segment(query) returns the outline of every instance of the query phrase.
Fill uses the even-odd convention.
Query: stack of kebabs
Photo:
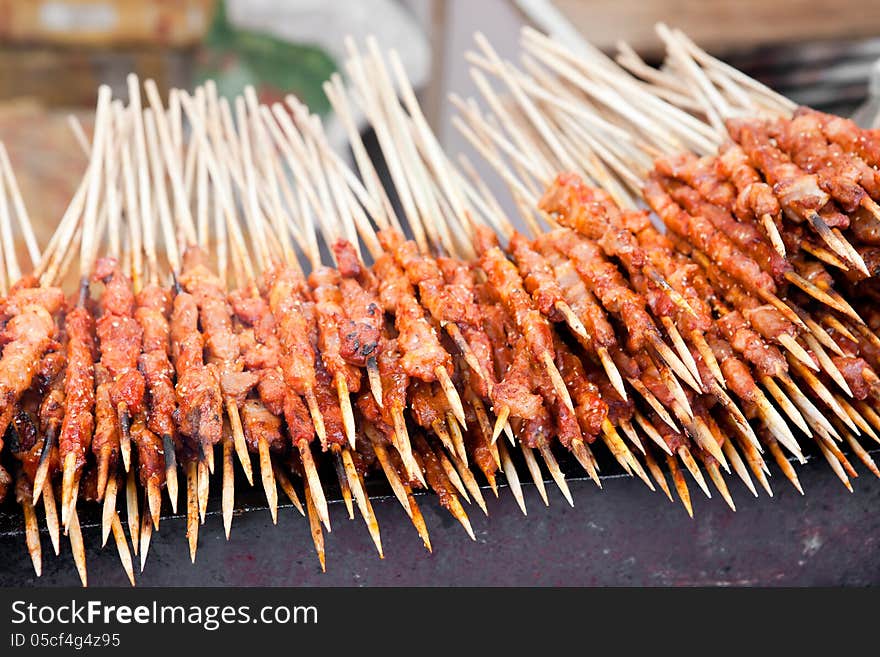
[[[672,497],[661,462],[689,514],[693,508],[681,463],[708,496],[704,470],[729,505],[735,506],[722,471],[735,472],[756,496],[753,478],[771,495],[765,449],[797,488],[801,485],[784,451],[803,461],[802,441],[811,440],[848,487],[855,472],[840,443],[880,476],[862,441],[880,432],[877,314],[867,303],[880,293],[870,276],[877,262],[876,165],[880,164],[880,138],[838,118],[800,109],[794,119],[778,97],[715,66],[685,77],[663,75],[695,93],[748,99],[760,119],[730,115],[730,136],[716,158],[673,153],[683,147],[706,153],[723,141],[705,115],[670,102],[608,61],[592,68],[544,37],[531,34],[527,74],[500,60],[485,39],[472,61],[505,83],[512,103],[500,99],[479,71],[474,76],[493,113],[485,116],[474,102],[456,101],[466,118],[456,123],[505,181],[531,235],[517,232],[498,201],[467,163],[454,168],[426,123],[395,52],[386,59],[373,41],[363,55],[350,43],[349,88],[335,77],[324,88],[350,140],[358,175],[327,145],[319,119],[291,97],[285,105],[260,106],[252,89],[230,104],[209,83],[190,94],[174,89],[166,107],[149,80],[145,109],[138,80],[130,77],[127,107],[101,88],[85,177],[45,252],[40,257],[5,154],[0,159],[15,213],[0,193],[3,276],[0,433],[5,437],[0,480],[23,508],[28,548],[39,575],[42,554],[35,504],[42,504],[56,554],[64,529],[85,584],[85,555],[77,508],[100,503],[104,542],[111,536],[133,584],[132,549],[144,564],[152,532],[159,529],[164,497],[177,512],[179,475],[185,480],[188,542],[193,560],[216,469],[227,537],[235,504],[235,461],[251,485],[256,470],[274,520],[279,488],[308,519],[322,568],[330,518],[324,490],[330,473],[353,519],[356,505],[381,556],[383,548],[364,479],[384,477],[429,550],[430,540],[413,491],[429,489],[474,537],[462,501],[487,509],[478,476],[497,494],[502,474],[525,512],[517,463],[524,464],[546,504],[548,498],[539,458],[569,503],[572,498],[556,456],[568,451],[598,485],[602,444],[624,470]],[[355,127],[355,113],[365,117],[376,133],[394,193],[385,190]],[[22,278],[13,249],[13,213],[29,246],[35,274]],[[634,201],[640,193],[668,230],[659,231]],[[668,114],[652,118],[636,107],[645,94]],[[78,254],[79,274],[69,289],[61,287]]]

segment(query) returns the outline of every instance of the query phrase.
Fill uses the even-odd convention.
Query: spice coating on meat
[[[619,316],[627,328],[629,349],[636,350],[644,348],[649,335],[657,333],[656,325],[646,311],[644,298],[631,289],[628,282],[616,267],[606,259],[597,245],[567,229],[560,229],[541,237],[569,258],[586,284],[608,312]]]
[[[92,452],[97,458],[108,458],[110,472],[115,471],[120,446],[116,412],[110,400],[110,390],[112,386],[112,378],[104,366],[99,363],[95,365],[95,380],[96,384],[95,397],[95,426],[91,444]]]
[[[575,415],[580,427],[588,442],[592,442],[601,431],[603,423],[608,416],[608,406],[601,396],[598,388],[589,379],[581,361],[568,347],[562,344],[557,339],[557,366],[571,394],[575,407]],[[564,405],[560,405],[558,410],[569,411]]]
[[[531,295],[539,310],[552,322],[559,322],[564,319],[557,306],[560,302],[565,303],[565,297],[552,268],[541,254],[533,249],[527,239],[520,232],[515,232],[511,238],[508,247],[523,277],[523,282],[526,289]]]
[[[343,308],[343,297],[340,287],[341,277],[337,271],[327,267],[320,267],[311,273],[308,280],[315,300],[315,310],[318,329],[318,343],[320,355],[323,365],[333,378],[342,377],[346,384],[350,393],[358,393],[361,383],[361,370],[354,366],[343,356],[342,335],[349,321]]]
[[[647,202],[661,218],[668,229],[683,239],[691,242],[695,247],[702,251],[740,283],[750,289],[761,289],[775,294],[776,286],[771,276],[762,270],[759,265],[742,253],[724,233],[716,228],[706,218],[689,214],[676,203],[665,190],[661,180],[651,176],[645,184],[644,191]]]
[[[95,322],[90,312],[85,307],[77,307],[70,311],[65,317],[65,331],[67,335],[67,367],[64,382],[64,401],[65,411],[59,439],[59,450],[62,462],[68,453],[76,454],[76,468],[81,468],[85,463],[85,454],[92,441],[92,433],[95,426],[93,414],[95,403],[95,378],[94,363],[96,351],[95,342]]]
[[[219,443],[222,437],[222,421],[223,403],[218,379],[213,369],[206,366],[203,361],[204,341],[198,329],[198,308],[192,295],[181,290],[174,298],[171,320],[172,355],[176,374],[175,390],[177,402],[174,418],[179,432],[197,442],[189,447],[195,450],[198,443],[207,447]]]
[[[263,290],[276,324],[276,332],[280,345],[280,364],[285,381],[297,394],[303,395],[315,388],[315,351],[311,338],[314,328],[314,308],[307,296],[307,286],[301,275],[291,267],[276,266],[268,271],[264,277]]]
[[[40,365],[43,356],[52,344],[57,332],[55,323],[49,311],[41,305],[27,305],[22,308],[20,313],[11,318],[0,334],[0,341],[6,345],[0,359],[0,403],[3,407],[0,411],[0,447],[2,447],[2,437],[13,417],[16,403],[24,392],[29,388]]]
[[[451,375],[453,371],[453,365],[451,357],[440,342],[437,332],[425,316],[424,310],[417,300],[411,285],[404,272],[396,263],[392,255],[384,252],[377,260],[374,266],[374,272],[379,282],[379,297],[386,311],[394,313],[395,328],[398,332],[398,345],[401,355],[401,366],[408,376],[428,382],[437,380],[436,370],[442,367]]]
[[[786,374],[788,370],[787,362],[781,352],[775,346],[767,344],[750,326],[741,313],[737,311],[732,311],[724,315],[717,320],[717,326],[735,351],[743,355],[746,361],[753,364],[761,376],[777,377]]]
[[[208,363],[215,367],[219,378],[221,389],[226,398],[241,403],[248,392],[256,383],[256,377],[250,373],[244,372],[238,341],[232,326],[232,310],[228,302],[224,283],[204,265],[198,264],[184,271],[180,281],[186,291],[192,294],[199,311],[199,321],[208,355]]]
[[[259,443],[264,440],[272,451],[279,452],[283,450],[285,443],[281,431],[281,421],[279,417],[271,412],[260,402],[256,400],[246,400],[241,407],[241,416],[243,429],[248,448],[252,453],[259,453]]]
[[[143,410],[145,383],[142,375],[137,368],[142,346],[142,329],[134,317],[135,300],[130,281],[121,271],[115,258],[101,258],[95,265],[93,280],[102,282],[105,288],[99,299],[102,313],[96,324],[96,332],[99,342],[101,362],[114,381],[110,391],[110,400],[115,409],[124,404],[129,414],[134,416]]]
[[[523,282],[515,265],[509,261],[497,245],[483,250],[480,256],[480,267],[486,275],[487,281],[513,319],[518,329],[523,335],[535,359],[540,360],[548,353],[552,359],[555,355],[552,342],[552,332],[548,321],[540,312],[523,286]],[[482,240],[490,245],[492,239],[486,235]],[[477,232],[486,232],[485,227],[480,227]]]

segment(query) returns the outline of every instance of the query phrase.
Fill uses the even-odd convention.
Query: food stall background
[[[276,100],[291,91],[317,111],[329,110],[320,85],[344,58],[343,35],[376,35],[384,46],[398,48],[421,95],[428,116],[450,153],[471,150],[451,124],[452,108],[445,98],[452,89],[463,96],[476,93],[463,53],[472,46],[473,31],[482,30],[503,56],[516,57],[519,28],[527,23],[540,25],[550,3],[538,0],[224,0],[0,0],[0,140],[7,144],[40,238],[46,240],[69,200],[86,162],[66,122],[71,111],[87,126],[99,83],[109,83],[118,97],[125,98],[125,75],[131,71],[156,80],[162,90],[174,85],[186,88],[209,76],[216,79],[222,93],[233,95],[251,82],[264,100]],[[703,46],[800,101],[846,114],[865,100],[869,68],[880,52],[880,4],[853,0],[785,0],[771,3],[754,0],[558,0],[554,4],[589,41],[611,53],[619,40],[626,41],[649,61],[657,61],[660,43],[652,28],[659,19],[683,29]]]

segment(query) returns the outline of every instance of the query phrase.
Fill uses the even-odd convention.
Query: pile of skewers
[[[746,77],[734,74],[674,32],[667,35],[679,65],[644,82],[606,59],[577,56],[541,34],[526,32],[524,71],[501,59],[481,37],[473,76],[491,111],[458,98],[456,124],[504,181],[530,235],[515,230],[498,199],[465,159],[453,166],[428,126],[395,52],[385,56],[372,40],[363,54],[349,41],[348,86],[335,76],[324,88],[349,138],[357,174],[328,146],[320,121],[294,98],[267,108],[250,89],[230,104],[210,82],[190,93],[173,89],[165,106],[154,84],[129,78],[127,106],[100,88],[92,138],[77,130],[90,164],[48,247],[40,254],[4,151],[0,158],[14,213],[0,193],[2,324],[0,366],[1,497],[10,491],[23,511],[28,549],[38,575],[43,557],[36,506],[41,504],[54,552],[66,533],[84,585],[87,565],[77,509],[99,503],[105,544],[111,535],[128,578],[135,583],[132,550],[143,568],[165,506],[175,513],[183,490],[192,560],[216,477],[227,537],[235,509],[236,469],[252,485],[257,474],[274,520],[281,491],[308,520],[322,569],[330,518],[324,490],[328,474],[335,480],[351,519],[358,510],[381,557],[381,539],[364,480],[384,477],[429,551],[431,541],[414,492],[429,489],[474,538],[463,501],[487,510],[480,479],[498,496],[501,475],[526,511],[517,465],[523,463],[545,504],[548,496],[540,461],[569,503],[574,503],[557,457],[566,451],[600,487],[598,448],[603,445],[622,469],[694,511],[683,467],[708,497],[710,482],[735,509],[724,473],[734,472],[757,497],[754,479],[772,496],[766,453],[800,491],[792,459],[804,461],[802,442],[812,441],[847,487],[856,472],[841,445],[880,476],[862,441],[879,437],[880,315],[869,304],[880,292],[871,276],[877,266],[880,138],[838,118],[798,109]],[[386,191],[360,137],[354,117],[363,116],[374,130],[394,189]],[[22,277],[13,247],[13,214],[26,242],[34,273]],[[638,202],[642,198],[668,229],[661,233]],[[505,84],[505,97],[493,90],[486,73]],[[70,296],[62,289],[77,264]]]

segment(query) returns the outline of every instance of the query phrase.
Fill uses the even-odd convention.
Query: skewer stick
[[[693,519],[693,509],[689,492],[685,478],[681,470],[675,457],[671,455],[667,455],[666,460],[678,495],[689,516]]]
[[[837,417],[855,433],[859,435],[859,430],[853,421],[845,411],[825,385],[810,371],[804,367],[796,360],[789,358],[790,365],[798,375],[821,401],[832,410]]]
[[[735,512],[736,508],[726,483],[722,476],[717,464],[715,462],[705,459],[704,464],[714,485],[721,495],[724,500],[731,509],[731,510]]]
[[[331,531],[330,524],[328,506],[320,482],[310,446],[304,442],[299,442],[297,446],[306,476],[305,479],[309,485],[308,490],[311,501],[319,518],[326,528],[328,532]]]
[[[50,456],[56,440],[56,430],[50,429],[44,437],[44,442],[33,484],[35,492],[34,495],[34,504],[37,503],[44,488],[44,485],[47,480],[47,476],[50,463]]]
[[[120,520],[118,514],[114,514],[111,525],[112,531],[121,562],[124,570],[132,586],[135,586],[133,567],[131,554],[125,534]],[[133,541],[137,539],[133,535]]]
[[[451,495],[448,501],[448,506],[447,508],[453,516],[463,527],[471,540],[476,541],[476,538],[472,527],[468,517],[461,504],[457,496]]]
[[[227,541],[230,536],[234,509],[234,466],[233,462],[234,442],[231,433],[224,430],[222,441],[222,483],[221,508],[223,519],[224,531]]]
[[[458,472],[449,459],[443,451],[432,447],[431,449],[441,466],[441,467],[452,485],[469,505],[471,502],[467,489],[465,486]]]
[[[845,432],[844,436],[851,449],[868,469],[871,473],[880,478],[880,470],[870,455],[852,434],[848,432]]]
[[[273,462],[274,472],[275,478],[282,490],[287,496],[291,503],[303,517],[305,515],[305,511],[297,493],[287,475],[278,463]]]
[[[653,455],[652,450],[648,449],[643,453],[649,473],[660,488],[666,495],[671,502],[673,501],[671,491],[664,475]]]
[[[796,439],[785,421],[763,394],[760,390],[756,390],[755,401],[760,417],[771,432],[802,464],[805,460]]]
[[[547,373],[550,378],[554,390],[559,398],[573,414],[575,411],[570,395],[562,377],[553,360],[552,355],[548,352],[541,353],[541,360]]]
[[[454,449],[452,454],[456,456],[467,466],[467,455],[464,443],[464,438],[460,428],[454,417],[451,413],[447,412],[447,422]],[[491,444],[489,447],[497,464],[500,468],[499,458],[495,452],[497,451]]]
[[[769,469],[761,456],[755,446],[738,436],[737,441],[745,456],[746,461],[752,473],[770,497],[773,497],[773,491],[769,484],[767,477]]]
[[[60,527],[54,494],[51,481],[47,480],[45,484],[42,497],[46,522],[48,531],[55,555],[60,555]]]
[[[596,352],[602,366],[615,390],[621,397],[624,401],[628,400],[626,389],[624,385],[622,376],[613,361],[606,347],[601,346],[596,348]]]
[[[148,506],[143,515],[140,533],[140,571],[143,572],[149,551],[150,544],[154,526]]]
[[[545,506],[549,506],[549,501],[540,467],[532,449],[526,445],[520,444],[520,449],[522,453],[533,482]]]
[[[337,392],[340,403],[344,428],[351,448],[355,449],[356,435],[354,416],[347,383],[343,375],[338,374],[334,377],[336,382]]]
[[[18,500],[21,506],[24,519],[26,544],[36,576],[40,577],[42,573],[42,551],[40,537],[40,532],[31,494],[26,494]],[[18,476],[21,480],[24,476],[23,472],[19,471]]]
[[[836,310],[858,322],[863,323],[863,321],[853,307],[841,297],[828,291],[823,290],[810,281],[793,271],[788,271],[785,275],[786,280],[793,284],[810,296],[820,302]]]
[[[412,514],[411,507],[407,498],[407,491],[405,485],[401,480],[376,429],[371,425],[364,425],[364,432],[370,441],[376,454],[378,460],[393,492],[403,507],[408,516],[412,519]]]
[[[134,470],[130,470],[126,478],[126,517],[133,548],[136,555],[139,543],[138,539],[140,526],[139,510],[137,497],[138,495]]]
[[[796,473],[790,462],[786,458],[775,438],[768,437],[767,442],[767,446],[770,452],[777,464],[783,472],[786,477],[799,492],[803,495],[804,493]]]
[[[376,357],[369,357],[366,362],[366,366],[368,381],[372,396],[380,408],[384,408],[381,377]]]
[[[163,444],[163,452],[165,463],[166,490],[172,509],[172,513],[176,514],[179,494],[179,487],[176,457],[173,440],[171,436],[166,434],[162,436]]]
[[[88,582],[84,544],[77,512],[75,508],[71,512],[68,527],[68,535],[75,564],[83,587],[88,587]]]
[[[852,392],[844,377],[825,350],[816,338],[811,335],[805,335],[804,340],[817,359],[821,368],[847,396],[852,397]]]
[[[773,218],[770,214],[764,213],[760,218],[760,222],[772,245],[779,255],[784,258],[786,257],[786,248],[778,228]]]
[[[67,528],[72,505],[73,495],[76,473],[76,454],[70,451],[65,458],[62,469],[62,524]]]
[[[210,453],[210,448],[205,452],[205,445],[200,444],[199,448],[201,452],[196,469],[196,474],[198,511],[200,524],[205,524],[210,485],[210,480],[211,468],[208,466],[206,453]]]
[[[447,425],[445,421],[439,418],[432,423],[432,428],[435,434],[440,440],[445,449],[451,454],[456,454],[456,449],[454,444],[447,429]]]
[[[677,353],[693,378],[697,383],[702,383],[698,368],[695,360],[684,340],[671,318],[665,316],[660,319],[670,338]]]
[[[834,457],[845,472],[849,477],[856,478],[858,477],[858,473],[843,453],[841,449],[834,440],[827,436],[819,436],[815,439],[823,442],[825,446]]]
[[[802,414],[802,416],[810,426],[818,431],[823,431],[833,436],[839,440],[841,438],[834,427],[826,417],[787,375],[779,377],[779,381],[783,383],[791,396],[791,398]]]
[[[853,493],[853,488],[845,470],[840,461],[832,451],[830,445],[820,438],[817,438],[816,442],[821,452],[835,474],[845,486],[849,492]]]
[[[634,472],[646,485],[650,490],[655,491],[653,484],[648,477],[641,465],[620,437],[613,426],[607,418],[603,423],[602,432],[602,436],[612,453],[622,466],[629,473]]]
[[[341,457],[341,451],[338,445],[332,445],[331,449],[333,456],[334,467],[345,507],[350,520],[354,520],[354,508],[351,490]]]
[[[116,508],[117,494],[117,478],[114,476],[108,479],[104,494],[104,498],[102,510],[102,527],[101,546],[103,547],[106,543],[112,528],[112,521],[113,517],[117,512]]]
[[[676,451],[679,457],[696,482],[700,487],[708,498],[711,498],[711,494],[707,486],[704,478],[696,462],[687,446],[683,445]]]
[[[264,439],[260,439],[258,443],[259,458],[261,479],[272,519],[273,524],[277,524],[277,511],[278,503],[277,488],[274,476],[268,442]]]
[[[315,505],[313,497],[313,492],[309,487],[308,477],[304,482],[306,502],[306,506],[312,538],[320,564],[322,572],[326,572],[326,560],[323,533],[321,527],[321,519]]]
[[[792,335],[786,333],[782,333],[776,337],[776,341],[790,353],[795,358],[807,367],[815,371],[820,371],[819,365],[811,358],[809,354],[797,341]]]
[[[453,413],[456,419],[463,428],[467,427],[466,419],[461,399],[445,367],[439,365],[434,372],[437,379],[449,403]]]
[[[571,445],[571,450],[578,462],[588,475],[601,490],[602,485],[598,475],[596,460],[588,446],[580,439],[573,439]]]
[[[240,418],[235,400],[231,399],[226,400],[227,414],[232,430],[234,448],[243,471],[250,485],[253,486],[253,470]]]
[[[384,558],[378,522],[367,494],[361,477],[355,466],[351,452],[348,448],[343,448],[342,453],[342,460],[352,493],[367,527],[380,558]]]
[[[494,444],[502,432],[508,425],[508,419],[510,415],[510,408],[505,405],[498,409],[492,433],[492,438],[491,442]]]
[[[32,266],[36,267],[40,260],[41,255],[28,213],[5,146],[0,142],[0,168],[11,196],[16,215],[24,238]]]
[[[523,515],[527,516],[527,511],[523,494],[520,480],[514,464],[510,457],[507,447],[502,443],[499,447],[500,456],[503,469],[512,493]],[[489,515],[484,502],[481,507],[486,515]]]
[[[407,496],[408,512],[413,523],[426,549],[431,553],[432,549],[430,539],[425,521],[421,511],[417,504],[414,496],[411,491],[409,484],[404,484],[404,488]]]
[[[159,518],[162,512],[162,490],[159,486],[159,482],[151,478],[147,483],[147,507],[144,512],[149,512],[149,515],[152,519],[153,525],[155,529],[159,529]]]
[[[870,273],[860,255],[853,249],[851,245],[836,232],[830,228],[828,224],[823,220],[817,212],[813,211],[807,213],[807,220],[817,234],[833,252],[839,256],[849,265],[854,267],[863,273],[866,277],[870,277]]]
[[[187,526],[186,535],[188,540],[190,556],[193,564],[195,562],[198,544],[199,523],[197,481],[197,466],[195,460],[186,464],[187,488]]]
[[[648,338],[649,342],[659,357],[676,375],[680,379],[690,386],[696,393],[701,393],[703,389],[684,364],[666,343],[662,339],[659,335],[653,332],[648,332]],[[682,405],[688,408],[688,404],[686,402]]]
[[[779,405],[787,417],[802,431],[808,436],[813,435],[807,422],[794,404],[785,394],[773,379],[765,376],[761,378],[761,383]]]
[[[867,419],[867,420],[875,430],[880,431],[880,416],[869,404],[864,401],[857,401],[856,405],[863,417]],[[868,434],[873,437],[876,434]]]
[[[131,464],[131,435],[130,431],[131,425],[131,417],[129,413],[125,402],[120,402],[117,408],[117,414],[119,429],[119,435],[120,451],[125,472],[129,472]]]
[[[414,457],[408,432],[406,426],[403,409],[393,409],[392,413],[393,423],[393,445],[400,455],[403,464],[408,476],[416,478],[424,486],[426,485],[422,471]]]
[[[668,426],[678,432],[679,428],[660,401],[656,398],[640,380],[632,377],[627,377],[628,382],[639,395],[643,397],[648,404],[654,411]]]
[[[560,469],[558,463],[549,446],[546,440],[543,440],[539,443],[538,448],[553,479],[562,494],[571,506],[574,506],[570,490]]]
[[[839,356],[844,356],[845,354],[838,344],[833,339],[828,333],[826,329],[817,322],[811,317],[806,317],[805,321],[812,335],[825,347]]]
[[[653,425],[641,413],[637,408],[634,412],[634,417],[637,423],[651,440],[663,451],[669,456],[673,456],[671,449]]]

